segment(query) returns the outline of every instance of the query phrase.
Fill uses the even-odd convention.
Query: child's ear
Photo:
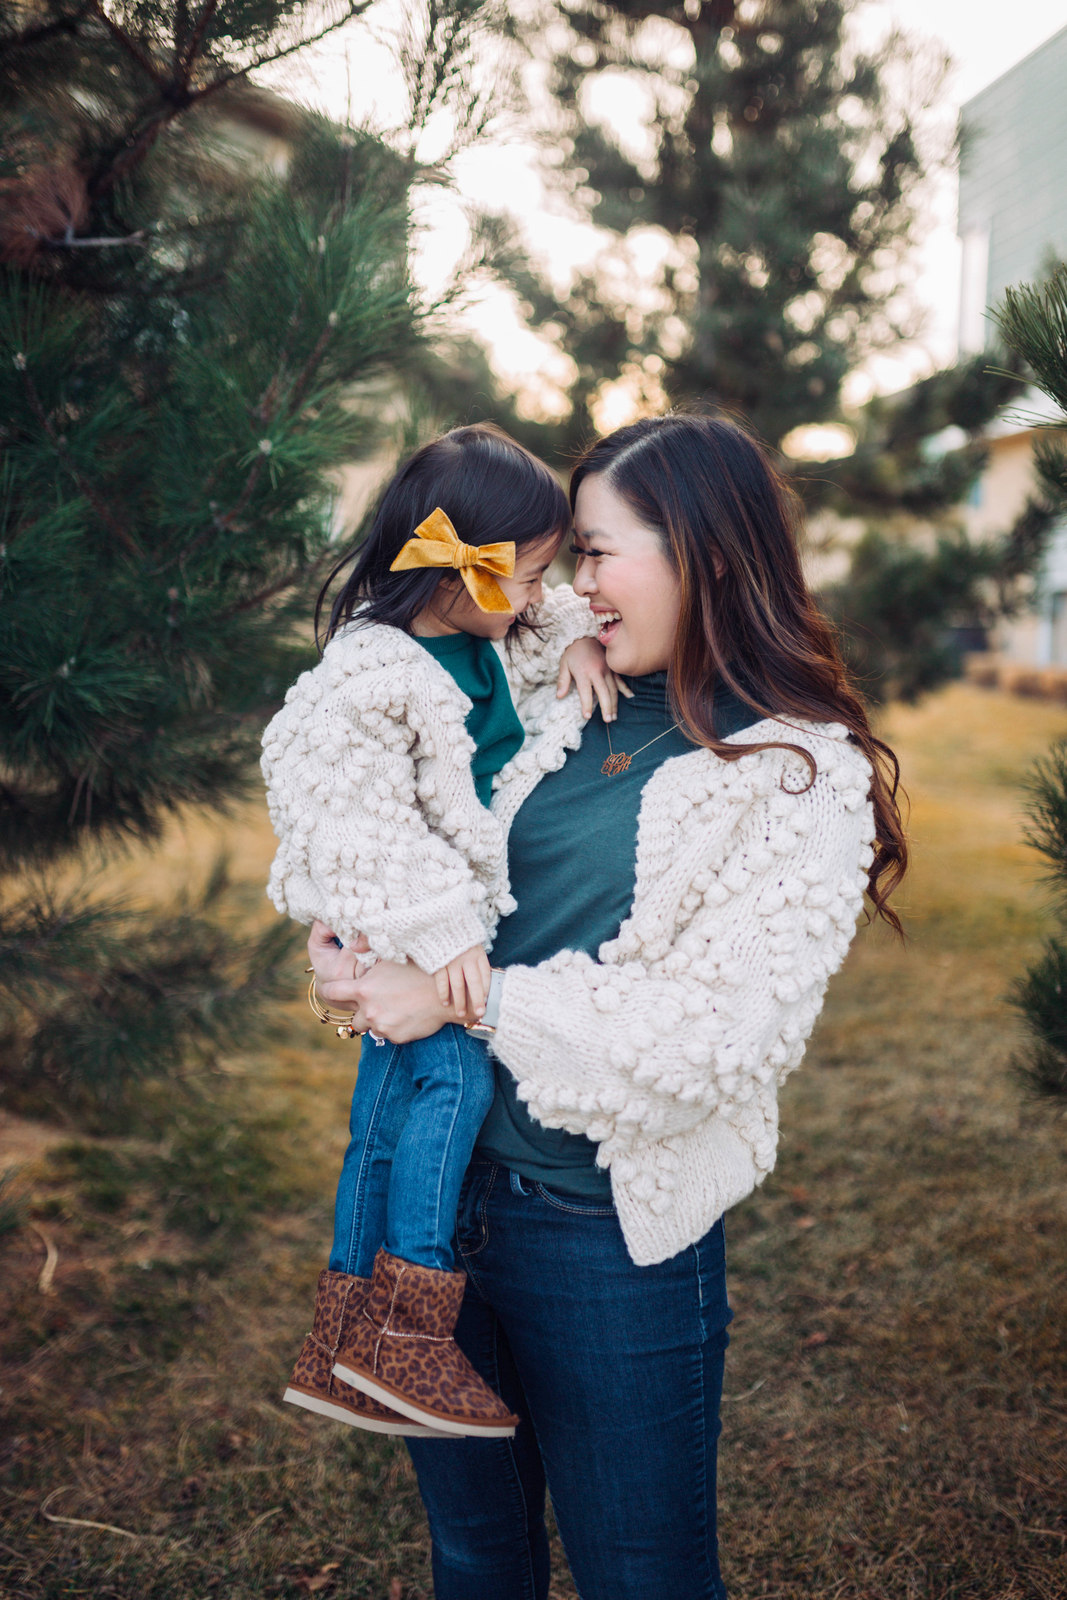
[[[446,617],[449,612],[459,599],[464,590],[462,579],[456,574],[449,572],[441,577],[435,590],[432,605],[439,616]]]

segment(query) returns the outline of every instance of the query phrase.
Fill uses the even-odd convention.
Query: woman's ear
[[[717,579],[720,580],[725,576],[727,569],[725,560],[718,548],[712,548],[712,563],[714,572]]]

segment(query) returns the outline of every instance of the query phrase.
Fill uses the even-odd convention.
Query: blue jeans
[[[455,1337],[471,1361],[522,1421],[513,1440],[408,1440],[432,1534],[435,1600],[546,1600],[549,1583],[549,1552],[544,1519],[546,1483],[577,1590],[585,1600],[726,1600],[716,1553],[716,1471],[720,1399],[730,1311],[726,1299],[724,1234],[721,1221],[698,1243],[655,1267],[636,1267],[627,1253],[613,1206],[568,1197],[478,1157],[472,1164],[460,1203],[457,1240],[469,1281]]]
[[[329,1265],[332,1270],[369,1277],[378,1248],[420,1265],[451,1270],[457,1206],[464,1175],[479,1131],[493,1098],[493,1072],[485,1045],[455,1025],[446,1025],[436,1035],[404,1045],[379,1044],[365,1035],[350,1116],[350,1136],[335,1200],[335,1230]]]

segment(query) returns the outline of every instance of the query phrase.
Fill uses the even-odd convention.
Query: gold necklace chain
[[[610,756],[602,764],[601,771],[603,775],[612,776],[625,772],[629,768],[634,757],[671,732],[676,731],[680,725],[677,723],[652,739],[631,754],[613,752],[610,733],[610,723],[605,723]]]

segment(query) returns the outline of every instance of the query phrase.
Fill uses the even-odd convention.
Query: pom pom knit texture
[[[854,932],[873,855],[869,765],[840,724],[787,724],[766,720],[731,738],[742,745],[783,739],[811,752],[817,776],[793,752],[768,748],[728,762],[701,748],[666,761],[644,786],[639,819],[635,895],[630,916],[594,959],[568,950],[535,967],[508,968],[493,1048],[516,1079],[519,1096],[543,1125],[585,1135],[598,1143],[598,1163],[610,1169],[616,1207],[630,1254],[639,1265],[662,1261],[700,1238],[720,1215],[764,1179],[776,1160],[778,1086],[801,1059],[831,976],[843,960]],[[371,737],[396,760],[345,790],[336,811],[321,763],[363,773],[369,764],[345,753],[339,724],[333,727],[332,764],[320,750],[325,727],[314,715],[327,689],[305,703],[287,727],[306,740],[300,758],[264,755],[275,825],[283,839],[270,890],[276,905],[306,920],[325,913],[306,888],[308,855],[334,862],[326,886],[345,914],[331,924],[350,937],[360,926],[383,956],[385,929],[430,929],[430,899],[455,910],[466,888],[465,913],[485,926],[457,950],[488,936],[508,902],[502,845],[514,816],[539,779],[580,743],[583,720],[576,696],[555,700],[555,668],[580,616],[555,590],[545,609],[559,608],[543,647],[510,675],[528,740],[496,780],[491,816],[475,804],[462,722],[466,699],[424,651],[439,699],[396,688],[409,660],[360,675],[344,700],[353,752],[368,752]],[[468,871],[429,894],[419,888],[423,848],[431,842],[450,864],[466,861]],[[369,835],[369,854],[363,855],[363,830],[398,794],[381,788],[386,771],[400,783],[403,804],[422,829],[398,829],[396,808]],[[466,763],[473,818],[442,801],[442,772]],[[422,723],[388,734],[387,694],[407,696]],[[285,815],[303,823],[295,858],[279,823],[278,774],[289,778]],[[325,661],[296,685],[343,664]]]
[[[470,767],[475,745],[464,725],[472,704],[445,669],[414,639],[393,626],[356,624],[334,637],[317,666],[299,677],[264,734],[262,763],[271,820],[280,841],[267,891],[277,909],[306,924],[318,917],[350,944],[362,930],[377,957],[410,961],[433,973],[474,944],[490,944],[499,918],[515,908],[507,886],[505,835],[499,822],[478,800]],[[528,634],[504,661],[518,712],[531,688],[554,684],[565,646],[594,629],[589,608],[566,585],[545,596],[541,638]]]

